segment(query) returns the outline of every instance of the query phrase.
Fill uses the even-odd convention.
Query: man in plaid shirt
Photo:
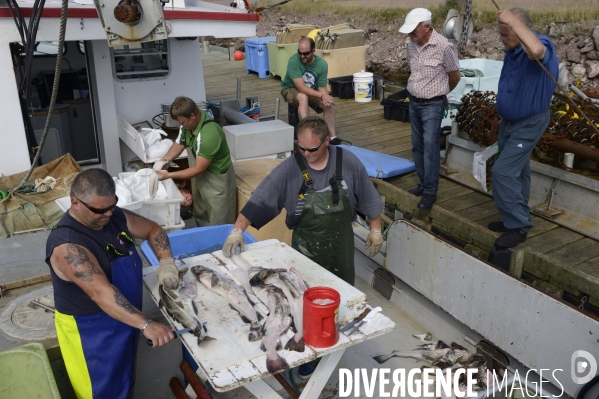
[[[436,201],[436,195],[438,187],[440,164],[440,147],[439,143],[440,127],[447,101],[446,95],[455,88],[460,79],[459,62],[455,48],[445,37],[435,31],[431,24],[431,12],[423,8],[415,8],[407,14],[405,21],[399,32],[408,34],[411,41],[407,47],[407,59],[409,63],[411,72],[407,88],[410,94],[409,112],[412,132],[411,140],[413,157],[420,183],[417,187],[409,190],[411,194],[422,197],[418,205],[420,209],[430,209]]]

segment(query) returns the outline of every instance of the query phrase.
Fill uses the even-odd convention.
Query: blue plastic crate
[[[221,250],[223,244],[233,227],[232,223],[227,225],[199,227],[177,231],[167,234],[170,241],[173,257],[180,259]],[[144,241],[141,246],[141,251],[151,266],[160,264],[160,263],[148,241]],[[248,233],[244,231],[243,236],[246,244],[258,242],[255,238]]]
[[[269,69],[268,50],[266,44],[266,42],[277,40],[275,36],[270,37],[252,38],[245,40],[246,66],[246,72],[249,73],[253,71],[258,73],[259,78],[265,78],[269,76]]]

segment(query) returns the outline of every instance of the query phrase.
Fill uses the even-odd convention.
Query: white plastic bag
[[[140,197],[141,199],[145,201],[153,199],[155,200],[162,200],[169,198],[162,182],[158,182],[155,194],[153,198],[150,191],[150,178],[152,174],[156,175],[155,171],[149,168],[145,168],[134,173],[134,174],[123,179],[123,184],[130,189],[134,196]]]
[[[141,134],[143,138],[145,147],[147,148],[160,141],[163,138],[160,136],[167,136],[167,133],[160,129],[156,129],[142,128],[141,130]]]
[[[498,143],[494,143],[483,151],[479,152],[475,152],[473,159],[472,173],[474,178],[480,183],[484,191],[487,192],[491,190],[492,182],[492,170],[495,161],[499,155]]]
[[[115,177],[112,177],[115,183],[116,189],[116,194],[118,198],[117,206],[122,207],[122,206],[133,202],[132,195],[130,190],[124,183],[124,182]]]
[[[173,144],[172,140],[168,139],[163,140],[159,141],[146,148],[146,156],[151,159],[160,158],[164,157],[172,145]]]

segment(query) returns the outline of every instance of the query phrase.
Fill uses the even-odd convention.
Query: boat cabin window
[[[113,75],[118,81],[154,80],[166,78],[170,72],[170,57],[166,40],[161,40],[152,42],[134,43],[123,46],[115,47],[111,49],[112,57]]]

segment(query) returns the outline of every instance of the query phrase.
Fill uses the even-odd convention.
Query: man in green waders
[[[196,103],[189,98],[181,96],[175,99],[170,109],[171,117],[177,121],[181,126],[179,135],[165,156],[160,161],[159,167],[176,158],[187,148],[189,168],[176,172],[158,171],[160,181],[168,178],[181,179],[187,179],[191,177],[194,215],[198,226],[208,226],[234,223],[235,218],[237,186],[235,174],[231,160],[229,150],[224,133],[220,125],[211,117],[199,109]]]
[[[260,184],[240,213],[231,232],[223,246],[223,254],[229,258],[238,247],[243,250],[243,232],[250,224],[258,229],[277,216],[284,207],[287,212],[286,225],[293,230],[292,243],[293,248],[350,284],[354,285],[354,239],[352,225],[355,215],[354,210],[356,203],[362,212],[370,218],[371,231],[366,242],[366,248],[371,248],[370,256],[374,256],[381,248],[383,240],[379,215],[383,207],[381,200],[363,165],[351,152],[330,144],[329,131],[324,120],[316,116],[310,116],[301,120],[297,127],[297,136],[299,151],[276,167]],[[308,378],[316,365],[307,364],[300,367],[300,378]]]

